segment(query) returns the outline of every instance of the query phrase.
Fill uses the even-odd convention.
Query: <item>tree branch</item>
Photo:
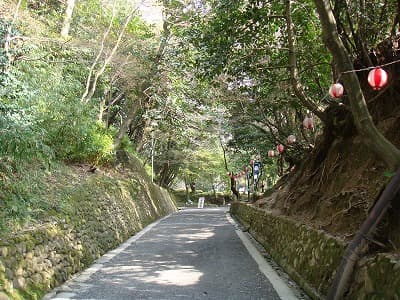
[[[302,104],[311,111],[317,116],[324,122],[326,118],[324,112],[320,111],[313,101],[307,97],[299,80],[299,74],[297,66],[296,49],[296,42],[293,19],[292,21],[291,8],[292,0],[286,0],[286,21],[288,38],[289,50],[289,66],[291,77],[291,81],[295,94]]]

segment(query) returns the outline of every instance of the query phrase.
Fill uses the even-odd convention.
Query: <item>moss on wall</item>
[[[62,194],[68,198],[68,206],[63,215],[57,214],[55,218],[50,211],[47,220],[39,225],[33,225],[22,231],[3,234],[0,238],[0,299],[39,299],[45,292],[67,280],[71,275],[83,269],[109,250],[114,248],[147,225],[155,220],[176,210],[175,205],[169,196],[168,192],[152,184],[147,175],[143,172],[131,171],[135,168],[130,168],[129,172],[124,171],[123,176],[112,176],[104,174],[95,174],[85,177],[78,183],[62,187]]]
[[[249,232],[263,245],[270,254],[303,289],[314,299],[324,299],[332,280],[337,267],[340,263],[346,244],[341,240],[329,235],[322,231],[318,231],[287,218],[273,215],[267,211],[259,209],[247,204],[235,202],[231,206],[231,211],[243,224],[249,228]],[[354,277],[346,299],[400,299],[400,257],[387,254],[380,254],[373,257],[361,259],[354,273]]]

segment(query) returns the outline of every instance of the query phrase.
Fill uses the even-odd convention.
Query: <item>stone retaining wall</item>
[[[346,245],[342,240],[326,234],[322,231],[318,231],[289,219],[279,216],[275,216],[265,211],[243,203],[234,202],[231,206],[231,213],[241,221],[248,228],[250,233],[265,247],[267,251],[304,290],[314,299],[324,299],[326,295],[336,269],[342,258]],[[362,259],[359,263],[354,273],[354,278],[347,299],[400,299],[400,257],[392,254],[379,254],[379,255]]]
[[[107,251],[114,248],[147,225],[155,220],[176,210],[175,205],[167,192],[150,183],[148,179],[138,176],[121,180],[105,179],[101,176],[94,175],[69,195],[69,202],[73,204],[71,212],[64,221],[51,222],[17,233],[1,236],[0,241],[0,300],[7,299],[39,299],[47,291],[61,284],[73,274],[82,270]],[[87,185],[96,185],[97,194],[90,193]]]

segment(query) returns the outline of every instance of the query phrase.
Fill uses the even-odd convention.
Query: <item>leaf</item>
[[[392,178],[395,174],[394,172],[389,171],[385,171],[384,174],[384,176],[388,178]]]

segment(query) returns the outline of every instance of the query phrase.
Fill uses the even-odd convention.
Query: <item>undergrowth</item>
[[[35,223],[45,216],[48,217],[54,214],[62,213],[69,209],[68,199],[63,192],[63,188],[72,182],[71,177],[68,170],[60,164],[51,166],[49,169],[45,169],[40,163],[27,165],[19,165],[18,169],[8,170],[8,172],[0,172],[1,179],[0,184],[0,230],[5,231],[16,230],[27,224]],[[56,176],[60,179],[55,180]]]

